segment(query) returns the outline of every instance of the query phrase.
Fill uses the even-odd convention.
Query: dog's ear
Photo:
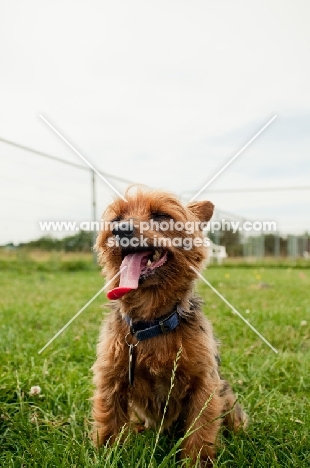
[[[214,206],[210,201],[200,201],[196,202],[192,202],[187,205],[187,208],[202,222],[206,222],[210,220],[213,214]]]

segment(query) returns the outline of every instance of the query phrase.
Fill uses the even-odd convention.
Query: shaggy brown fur
[[[206,248],[201,246],[187,249],[172,246],[160,250],[160,255],[167,251],[167,260],[150,274],[140,277],[139,286],[113,302],[112,309],[103,326],[98,347],[97,359],[93,367],[96,388],[93,400],[93,416],[95,421],[94,440],[98,445],[115,440],[123,426],[136,418],[147,427],[159,427],[170,386],[172,371],[178,350],[182,350],[164,422],[164,429],[170,429],[175,423],[185,431],[193,425],[194,432],[184,440],[182,456],[196,459],[199,455],[202,464],[215,458],[217,434],[223,422],[230,430],[237,430],[246,424],[246,416],[238,403],[228,383],[221,378],[218,367],[219,361],[217,346],[210,324],[201,310],[201,301],[194,296],[193,289],[197,275],[190,267],[201,270],[206,256]],[[203,222],[212,218],[213,206],[209,201],[191,203],[185,207],[172,194],[159,191],[144,192],[138,188],[133,194],[131,190],[126,193],[127,203],[120,198],[107,208],[103,216],[104,221],[125,222],[133,219],[135,227],[134,234],[139,237],[139,221],[164,220]],[[124,338],[131,331],[124,315],[132,319],[133,323],[143,320],[151,321],[157,318],[170,315],[177,305],[180,312],[180,324],[173,331],[139,342],[135,349],[135,374],[133,386],[128,382],[128,346]],[[100,263],[108,280],[118,273],[124,256],[136,250],[108,246],[108,239],[114,236],[110,229],[101,231],[96,242]],[[174,230],[164,231],[147,230],[143,234],[148,240],[152,256],[154,239],[163,237],[202,238],[202,233],[199,229],[191,234]],[[112,283],[112,288],[117,287],[120,280],[118,276]],[[136,338],[129,334],[126,339],[136,344]]]

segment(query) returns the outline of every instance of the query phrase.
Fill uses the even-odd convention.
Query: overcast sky
[[[309,0],[227,1],[160,1],[20,1],[2,2],[0,9],[0,137],[84,165],[80,158],[38,117],[41,112],[97,169],[140,183],[170,190],[189,199],[276,114],[278,118],[210,185],[209,191],[199,197],[212,200],[218,208],[252,220],[276,220],[281,231],[301,233],[310,229],[309,191],[218,193],[211,190],[263,187],[310,186],[310,4]],[[0,243],[24,241],[39,237],[38,220],[88,220],[91,214],[90,175],[85,171],[68,167],[11,147],[0,142],[1,229]],[[99,178],[97,184],[97,218],[114,194]],[[122,192],[126,185],[109,179]]]

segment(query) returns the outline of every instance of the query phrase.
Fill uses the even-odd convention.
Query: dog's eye
[[[111,223],[118,222],[122,220],[122,217],[120,216],[115,218],[114,218],[109,222]]]
[[[152,212],[151,214],[151,218],[154,220],[158,220],[158,221],[166,219],[172,219],[172,218],[169,214],[161,212]]]

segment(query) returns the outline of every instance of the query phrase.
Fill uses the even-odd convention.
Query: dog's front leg
[[[96,389],[93,399],[93,407],[94,429],[93,435],[94,443],[98,446],[100,446],[107,442],[111,443],[114,442],[123,427],[129,422],[128,413],[127,392],[125,388],[120,387],[116,390],[112,390],[113,387],[106,385]]]
[[[208,392],[203,388],[194,391],[190,396],[187,415],[185,423],[185,433],[189,434],[185,439],[183,443],[182,458],[190,457],[195,462],[198,457],[200,457],[201,466],[207,466],[215,458],[216,452],[216,441],[218,432],[222,422],[220,417],[221,413],[221,399],[215,392]]]

